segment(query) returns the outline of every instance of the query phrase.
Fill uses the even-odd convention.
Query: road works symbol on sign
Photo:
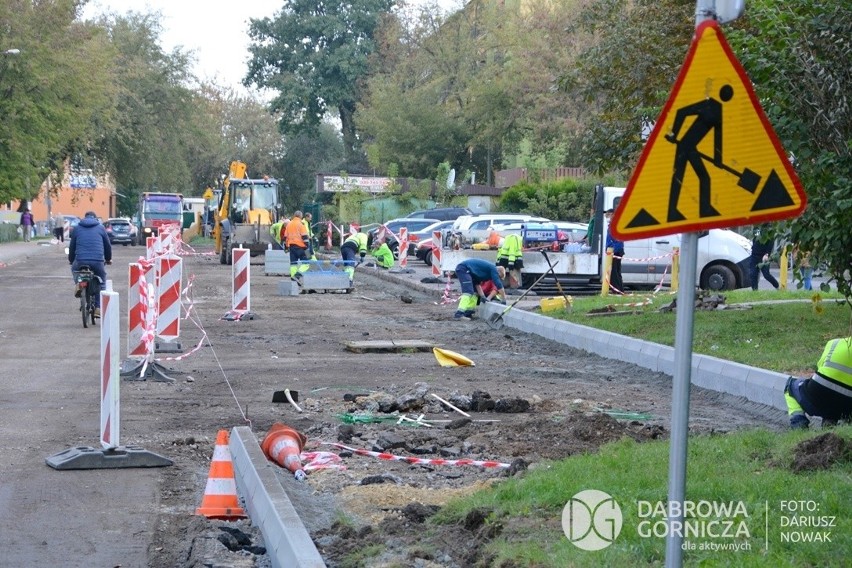
[[[717,23],[711,20],[699,26],[672,92],[645,147],[613,219],[614,234],[624,240],[765,222],[798,216],[805,209],[806,197],[792,166],[760,106],[747,76],[728,45]]]

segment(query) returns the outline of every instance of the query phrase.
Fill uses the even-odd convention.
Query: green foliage
[[[472,509],[489,510],[489,522],[511,524],[512,531],[503,531],[488,544],[488,552],[496,553],[491,565],[527,567],[602,566],[658,566],[665,552],[665,538],[640,536],[640,523],[649,519],[640,516],[638,501],[666,501],[669,442],[638,443],[624,439],[602,447],[598,453],[574,456],[558,462],[544,464],[520,478],[512,478],[493,487],[447,503],[427,524],[461,524]],[[717,436],[689,436],[686,499],[695,502],[703,500],[719,503],[743,502],[748,516],[731,517],[746,524],[749,537],[741,536],[736,542],[748,542],[751,548],[739,551],[685,550],[684,566],[844,566],[852,545],[840,536],[852,530],[852,519],[843,513],[852,496],[852,486],[848,482],[852,464],[841,456],[830,469],[795,474],[791,467],[797,445],[821,433],[804,431],[783,433],[760,429]],[[619,505],[623,520],[620,534],[609,547],[593,553],[578,549],[567,539],[560,525],[562,510],[572,496],[589,488],[609,493]],[[831,543],[784,542],[780,534],[797,528],[782,529],[782,517],[791,515],[781,509],[781,502],[793,499],[817,502],[820,515],[835,517]],[[848,443],[852,443],[852,425],[833,430]],[[689,539],[694,542],[730,542],[734,540],[701,536]],[[718,519],[715,515],[705,518],[710,521]],[[820,531],[806,527],[803,532]]]
[[[501,197],[498,208],[499,211],[525,213],[566,221],[588,222],[590,209],[592,202],[595,183],[589,180],[566,179],[554,182],[538,183],[522,182],[506,190]]]
[[[581,165],[591,172],[600,173],[615,170],[626,171],[632,169],[644,144],[641,133],[644,126],[656,120],[668,96],[683,62],[694,28],[695,0],[601,0],[587,3],[567,33],[583,35],[590,40],[583,44],[576,64],[561,75],[560,87],[566,94],[584,102],[584,127]]]
[[[286,210],[295,209],[301,203],[313,200],[316,196],[316,173],[334,172],[343,160],[343,146],[339,134],[332,125],[324,123],[319,128],[302,132],[290,137],[281,157],[277,162],[277,177],[283,188],[283,200]]]
[[[113,66],[103,29],[74,21],[79,2],[74,0],[58,0],[50,2],[34,2],[22,0],[8,0],[0,4],[0,27],[2,34],[3,50],[18,49],[19,54],[0,54],[0,113],[4,125],[0,132],[0,202],[19,198],[30,199],[38,193],[40,185],[50,171],[60,171],[65,160],[86,149],[86,143],[101,133],[96,126],[99,119],[110,115],[115,88],[111,76]]]
[[[813,261],[826,263],[840,291],[852,305],[852,199],[852,103],[849,97],[852,87],[852,11],[848,2],[836,2],[829,0],[804,0],[788,5],[767,0],[749,2],[745,17],[735,23],[728,37],[734,51],[747,71],[764,108],[785,149],[795,158],[795,164],[809,200],[808,207],[801,217],[778,226],[777,230],[810,254]]]
[[[390,10],[396,0],[354,0],[347,2],[336,0],[320,3],[310,0],[286,0],[275,18],[252,19],[249,31],[253,44],[249,47],[252,57],[244,84],[273,90],[276,94],[270,108],[282,115],[282,130],[294,133],[305,127],[314,127],[321,122],[330,108],[335,109],[341,122],[347,167],[351,169],[357,164],[363,165],[353,119],[360,96],[359,85],[369,74],[369,58],[376,48],[375,34],[381,20]]]
[[[770,291],[745,290],[725,291],[726,304],[732,305],[783,300],[777,304],[755,305],[751,309],[716,311],[699,310],[695,312],[692,350],[697,353],[719,357],[743,364],[790,374],[804,374],[806,369],[814,370],[817,359],[828,339],[849,336],[852,325],[852,314],[839,293],[824,294],[806,290]],[[671,295],[649,294],[641,296],[622,297],[606,296],[575,297],[572,312],[555,312],[552,316],[578,324],[674,347],[676,313],[659,313],[660,308],[673,300]],[[589,317],[589,311],[611,305],[618,311],[633,311],[638,313],[616,317]],[[647,304],[641,307],[628,307],[623,304]]]

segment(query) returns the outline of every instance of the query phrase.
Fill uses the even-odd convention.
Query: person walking
[[[775,289],[779,289],[779,283],[771,273],[769,268],[770,260],[770,255],[773,251],[774,247],[774,239],[767,237],[767,226],[759,226],[754,229],[754,233],[752,241],[752,249],[750,257],[750,275],[752,288],[755,292],[758,288],[760,273]]]
[[[461,262],[454,269],[461,288],[461,295],[457,309],[454,315],[454,319],[472,319],[480,299],[488,297],[482,288],[482,284],[487,281],[492,281],[497,290],[494,296],[502,303],[507,302],[501,272],[505,275],[505,267],[499,267],[482,259],[472,258]]]
[[[800,271],[803,285],[803,289],[809,291],[813,290],[812,281],[814,270],[811,264],[811,253],[801,250],[797,244],[793,248],[793,257]]]
[[[64,224],[65,220],[62,215],[56,215],[53,220],[53,233],[54,237],[57,241],[64,242]]]
[[[34,218],[32,214],[31,209],[27,208],[21,215],[20,221],[20,225],[22,229],[22,235],[25,242],[30,242],[33,231],[35,225]]]
[[[297,210],[288,224],[284,227],[284,245],[288,248],[290,257],[290,275],[291,279],[295,279],[298,273],[304,271],[298,263],[301,261],[307,261],[307,247],[308,236],[302,221],[302,212]],[[308,265],[304,265],[306,270]]]
[[[112,257],[112,248],[106,230],[98,219],[96,213],[88,211],[71,234],[69,248],[68,257],[71,268],[72,276],[79,271],[81,266],[86,265],[90,267],[93,273],[100,278],[100,282],[105,283],[107,279],[105,264],[110,264]],[[95,311],[95,316],[100,318],[100,295],[96,288],[94,297]],[[82,291],[76,284],[75,277],[75,297],[80,297]]]
[[[624,255],[624,242],[617,239],[612,235],[610,223],[614,210],[610,209],[605,212],[605,216],[607,221],[607,228],[606,249],[613,249],[613,255],[609,279],[610,289],[614,294],[623,295],[624,290],[621,267],[622,267],[622,259]]]
[[[810,421],[808,415],[821,417],[824,423],[833,423],[839,420],[852,420],[852,336],[828,341],[818,362],[816,372],[809,378],[789,377],[784,392],[792,429],[805,429],[809,427]]]

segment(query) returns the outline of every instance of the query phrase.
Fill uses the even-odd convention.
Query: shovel
[[[571,303],[566,295],[563,290],[553,267],[545,250],[539,251],[542,253],[549,267],[549,271],[554,277],[557,288],[560,293],[565,301],[566,309]]]
[[[738,178],[738,186],[744,189],[750,193],[754,194],[758,187],[761,180],[761,176],[747,167],[741,172],[723,163],[717,164],[714,159],[701,152],[696,152],[701,158],[726,171],[732,174]],[[665,139],[673,144],[678,144],[679,141],[675,139],[673,135],[666,134]]]
[[[531,291],[532,291],[534,287],[550,273],[550,270],[544,273],[528,288],[515,300],[501,312],[496,314],[491,314],[486,321],[489,327],[494,330],[500,330],[504,325],[503,317],[507,313]]]
[[[761,180],[761,176],[749,168],[744,168],[743,172],[740,172],[729,166],[723,163],[717,164],[715,162],[711,157],[699,152],[700,157],[709,162],[732,174],[738,178],[738,186],[750,193],[754,194],[758,187]]]

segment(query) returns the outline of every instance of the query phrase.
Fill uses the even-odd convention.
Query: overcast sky
[[[201,79],[229,85],[243,92],[240,82],[245,75],[249,58],[248,47],[249,42],[248,31],[249,20],[274,16],[283,4],[281,0],[90,0],[83,12],[83,19],[91,19],[105,12],[124,14],[131,11],[144,13],[160,12],[163,29],[161,37],[162,47],[168,52],[178,46],[195,53],[195,74]],[[439,4],[445,9],[459,5],[459,0],[439,0]],[[427,0],[413,0],[418,2]]]

